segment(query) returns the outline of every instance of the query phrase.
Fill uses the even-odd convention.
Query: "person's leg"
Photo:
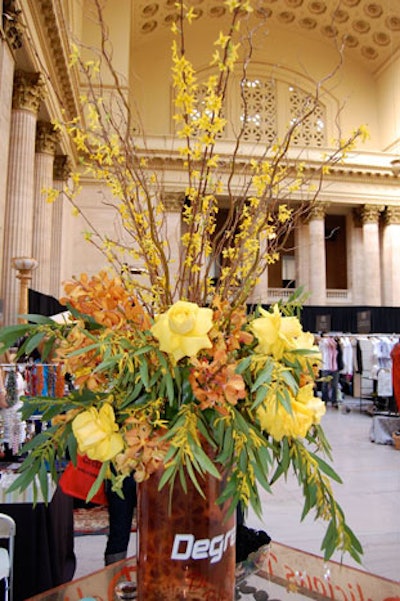
[[[111,483],[107,481],[106,486],[108,501],[109,527],[109,532],[105,552],[105,566],[126,558],[129,543],[133,514],[136,503],[136,484],[133,477],[126,477],[123,483],[123,499],[116,493],[111,490]]]
[[[330,393],[330,380],[326,381],[321,382],[321,396],[324,403],[327,404],[330,400],[331,402]],[[331,372],[328,370],[321,370],[320,375],[321,377],[325,378],[331,375]]]
[[[332,405],[337,407],[338,405],[339,380],[339,373],[340,372],[336,371],[335,372],[331,372],[332,378],[331,383],[330,398]]]

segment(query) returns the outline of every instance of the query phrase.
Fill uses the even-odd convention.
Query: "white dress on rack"
[[[5,408],[1,408],[1,416],[3,423],[3,431],[2,442],[7,444],[15,456],[17,454],[21,446],[26,441],[26,422],[22,420],[20,410],[22,408],[23,402],[19,399],[25,392],[26,384],[22,375],[18,369],[15,371],[16,383],[16,394],[18,399],[11,407]],[[9,372],[7,372],[5,379],[5,386],[7,387]]]

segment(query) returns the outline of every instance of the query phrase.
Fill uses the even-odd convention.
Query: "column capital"
[[[45,96],[44,81],[41,74],[22,71],[16,71],[14,77],[14,82],[12,104],[13,109],[21,110],[23,109],[28,110],[37,114],[39,109],[40,103]]]
[[[56,146],[59,140],[59,133],[55,129],[53,125],[49,122],[43,121],[38,121],[36,128],[36,132],[35,151],[38,153],[43,153],[47,154],[54,155],[56,150]]]
[[[370,204],[372,205],[364,205],[361,209],[361,222],[363,226],[368,223],[372,223],[376,224],[379,220],[380,214],[384,209],[384,206]]]
[[[72,164],[70,158],[66,155],[56,155],[54,159],[53,170],[53,179],[56,180],[67,181],[71,174],[72,168]]]
[[[184,202],[184,195],[181,193],[165,193],[163,196],[163,202],[165,209],[171,212],[181,212]]]
[[[16,8],[16,4],[15,0],[3,0],[2,15],[2,25],[6,38],[12,49],[16,50],[22,47],[23,34],[24,28],[20,21],[21,10]]]
[[[317,203],[311,206],[305,219],[306,223],[312,220],[324,220],[325,218],[327,208],[329,205],[329,203],[317,202]]]
[[[400,223],[400,207],[398,206],[388,206],[383,214],[384,222],[387,225],[394,225],[392,224],[399,225]]]

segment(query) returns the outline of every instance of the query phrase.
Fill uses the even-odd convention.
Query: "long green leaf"
[[[101,466],[100,470],[95,481],[92,485],[87,495],[86,502],[90,502],[90,501],[100,489],[101,486],[104,481],[107,471],[109,467],[109,461],[105,461]]]
[[[8,326],[0,328],[0,349],[7,349],[14,345],[18,340],[32,329],[32,326],[27,324],[20,324],[22,325]]]
[[[259,373],[251,389],[251,392],[255,392],[259,386],[270,382],[271,380],[272,375],[273,367],[271,364],[267,364],[265,368]]]

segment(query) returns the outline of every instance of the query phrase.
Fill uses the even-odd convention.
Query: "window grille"
[[[320,147],[324,145],[325,141],[325,136],[326,114],[325,108],[322,103],[318,102],[312,115],[306,119],[296,129],[292,141],[295,146],[313,146]],[[314,101],[313,97],[298,88],[289,85],[289,99],[290,123],[294,125],[307,111],[312,109]]]
[[[275,140],[277,133],[277,110],[276,87],[275,81],[270,79],[263,81],[257,78],[252,79],[247,79],[242,82],[242,94],[240,120],[244,128],[243,141],[271,143]]]

